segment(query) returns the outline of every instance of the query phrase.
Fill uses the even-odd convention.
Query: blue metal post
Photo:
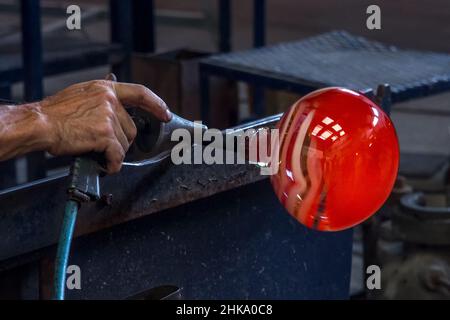
[[[150,53],[155,51],[155,38],[156,40],[155,31],[154,0],[133,0],[133,17],[132,21],[133,25],[133,51],[143,53]]]
[[[40,0],[21,0],[21,13],[22,35],[22,54],[24,81],[24,95],[26,101],[34,101],[42,99],[43,95],[43,64],[42,43],[40,11]],[[27,155],[28,173],[28,180],[30,181],[45,177],[46,172],[45,167],[45,155],[41,152]]]
[[[24,78],[25,100],[30,101],[41,99],[43,95],[43,82],[42,84],[43,74],[42,47],[41,25],[40,14],[40,1],[32,0],[21,0],[22,28],[22,55]]]
[[[0,189],[7,188],[16,185],[16,177],[15,160],[7,160],[9,161],[0,162]],[[11,83],[0,83],[0,99],[9,100],[11,99]]]
[[[253,9],[253,44],[255,48],[265,46],[265,34],[266,16],[265,18],[266,10],[266,5],[265,0],[254,0]],[[265,113],[265,92],[263,86],[254,86],[253,98],[254,112],[257,117],[262,117]]]
[[[111,42],[122,44],[123,60],[119,63],[112,66],[112,71],[120,80],[125,82],[131,80],[131,65],[130,61],[133,44],[132,12],[132,2],[129,0],[126,1],[122,0],[110,0],[110,20]]]
[[[253,18],[253,43],[255,48],[265,46],[266,28],[266,0],[254,0],[254,4],[253,7],[254,11]]]
[[[231,5],[230,0],[219,0],[219,34],[220,32],[219,39],[219,50],[222,52],[229,52],[231,49]]]

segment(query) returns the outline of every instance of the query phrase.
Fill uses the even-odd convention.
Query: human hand
[[[73,85],[38,103],[36,109],[45,121],[49,140],[48,152],[55,156],[66,155],[77,155],[92,152],[103,153],[106,159],[107,171],[110,174],[118,172],[121,168],[125,154],[135,138],[137,133],[136,126],[125,109],[124,105],[142,108],[156,116],[160,120],[166,122],[170,120],[172,116],[164,101],[150,90],[142,85],[123,83],[105,80],[95,80]]]

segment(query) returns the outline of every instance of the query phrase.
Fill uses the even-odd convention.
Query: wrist
[[[23,108],[23,112],[27,113],[27,117],[31,120],[31,123],[29,133],[29,139],[30,139],[33,151],[46,151],[50,150],[54,142],[54,136],[51,124],[47,116],[42,110],[42,108],[39,102],[35,102],[19,106],[21,108]]]

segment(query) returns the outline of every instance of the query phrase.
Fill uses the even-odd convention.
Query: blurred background
[[[386,103],[400,140],[401,156],[400,176],[391,198],[376,220],[356,229],[351,286],[351,295],[355,298],[450,298],[450,190],[449,186],[450,126],[450,59],[450,2],[446,0],[421,1],[417,0],[377,1],[381,10],[381,30],[368,30],[366,8],[373,2],[358,0],[334,1],[329,0],[315,1],[274,0],[258,1],[189,0],[121,1],[82,0],[74,1],[16,1],[0,0],[0,98],[17,102],[38,100],[77,82],[103,78],[112,69],[121,80],[145,84],[166,100],[174,111],[192,120],[198,120],[205,112],[201,107],[204,81],[198,70],[198,62],[220,52],[244,52],[249,49],[312,39],[293,60],[308,61],[312,46],[336,46],[336,53],[327,52],[317,69],[317,73],[301,74],[300,78],[313,82],[334,77],[331,70],[358,70],[362,83],[375,84],[360,89],[373,89],[372,97],[382,103]],[[207,95],[211,126],[224,128],[252,119],[284,111],[303,94],[278,84],[271,86],[247,85],[242,78],[218,77],[210,79]],[[70,159],[56,159],[44,154],[34,154],[22,159],[16,159],[0,165],[0,187],[5,188],[66,171]],[[360,59],[342,61],[338,59],[343,49],[357,52],[360,48],[379,52],[380,42],[388,52],[386,57],[412,63],[373,73],[378,62],[363,52]],[[383,290],[368,291],[365,287],[365,267],[372,263],[384,266]],[[66,26],[66,7],[76,3],[81,9],[81,30],[68,30]],[[238,71],[266,74],[262,56],[261,71],[254,61]],[[377,86],[387,82],[391,85],[392,99],[383,86],[377,91]],[[344,38],[350,49],[340,47]],[[374,43],[370,47],[358,37]],[[281,68],[275,78],[283,76]],[[397,59],[395,53],[404,54]]]

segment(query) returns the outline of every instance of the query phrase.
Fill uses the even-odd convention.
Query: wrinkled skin
[[[139,107],[153,114],[160,120],[166,122],[171,119],[171,114],[163,100],[146,87],[135,84],[122,83],[106,80],[95,80],[73,85],[39,102],[15,106],[0,106],[0,160],[4,160],[34,151],[47,151],[54,156],[69,155],[78,155],[90,152],[104,153],[108,174],[117,173],[121,168],[126,152],[136,136],[136,126],[126,111],[123,105]]]

